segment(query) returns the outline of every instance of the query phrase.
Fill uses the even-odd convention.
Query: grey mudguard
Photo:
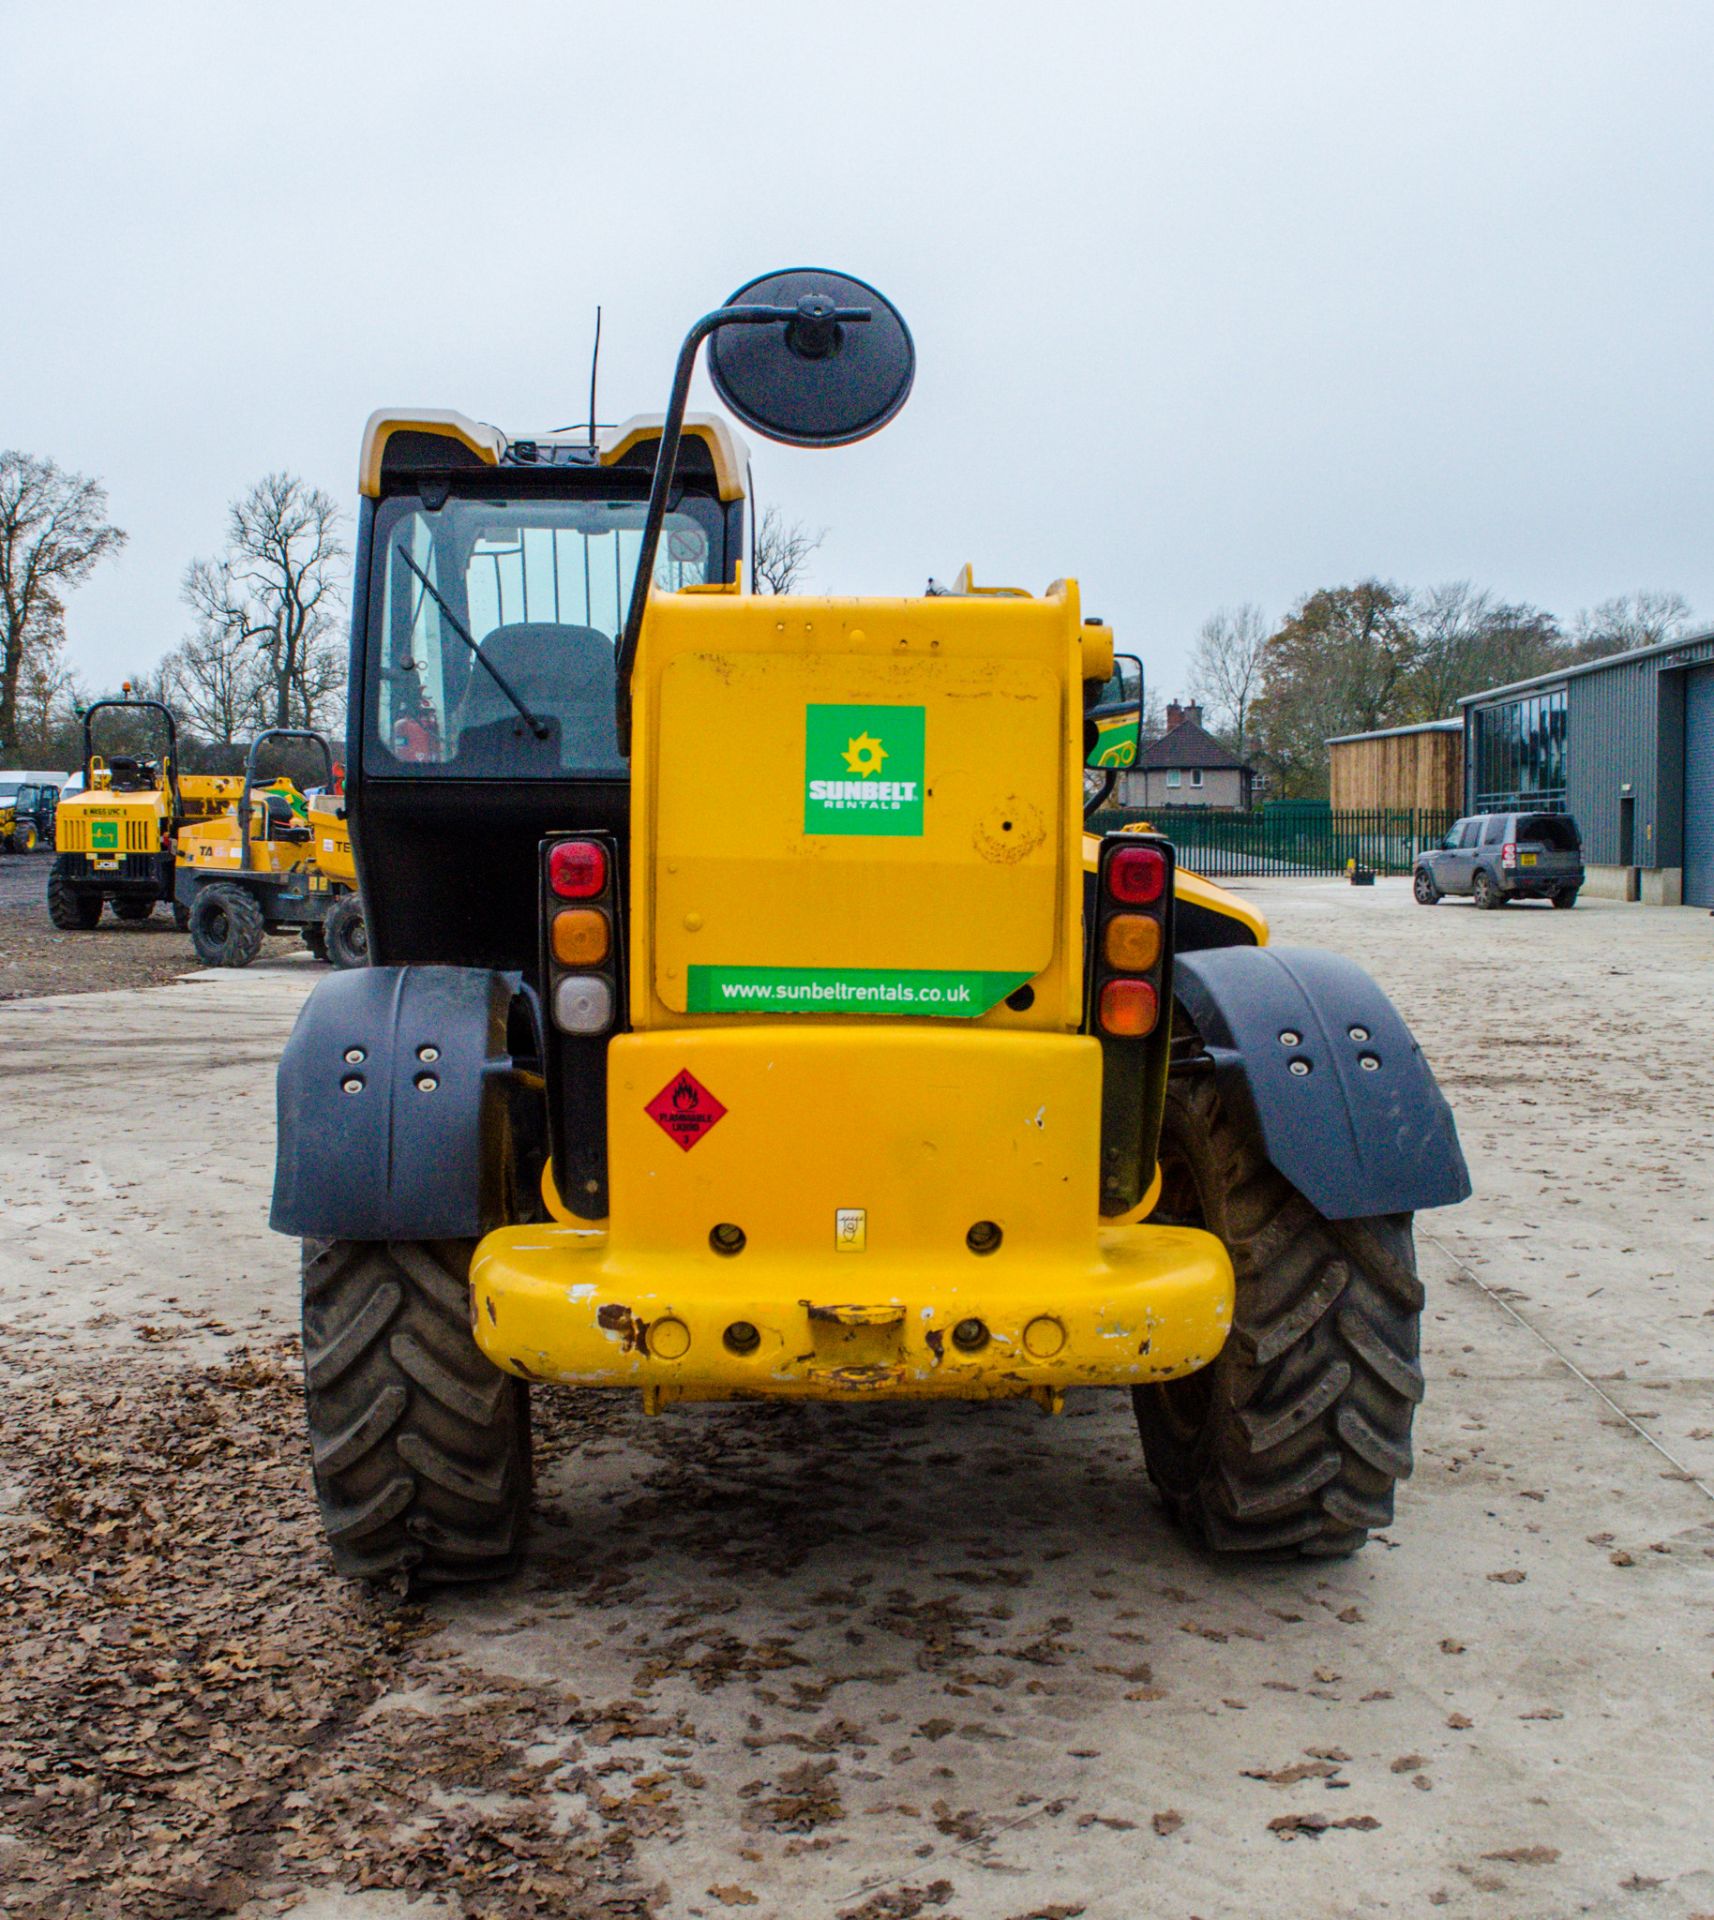
[[[1461,1202],[1472,1190],[1451,1111],[1408,1028],[1383,992],[1361,969],[1339,956],[1316,949],[1232,947],[1178,954],[1175,994],[1195,1023],[1214,1064],[1222,1099],[1238,1114],[1252,1117],[1271,1163],[1326,1217],[1338,1220],[1412,1211]]]
[[[507,1041],[511,1005],[523,990],[518,975],[458,967],[410,966],[350,970],[324,978],[304,1005],[282,1055],[277,1076],[278,1136],[271,1224],[276,1231],[304,1237],[367,1240],[466,1239],[503,1223],[517,1182],[530,1178],[533,1110],[541,1101],[512,1062]]]

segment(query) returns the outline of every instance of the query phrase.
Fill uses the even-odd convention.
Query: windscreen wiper
[[[548,724],[531,711],[501,672],[486,655],[445,599],[423,571],[402,548],[395,548],[397,556],[417,578],[460,638],[531,729],[537,739],[547,739],[551,733]]]

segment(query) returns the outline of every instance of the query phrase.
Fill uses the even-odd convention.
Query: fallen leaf
[[[1395,1775],[1417,1771],[1427,1764],[1423,1755],[1410,1753],[1394,1759],[1390,1764],[1390,1769]]]
[[[1460,1712],[1453,1712],[1447,1716],[1446,1725],[1450,1728],[1456,1730],[1469,1730],[1474,1724],[1470,1717]]]
[[[1561,1851],[1554,1847],[1542,1845],[1524,1845],[1511,1848],[1486,1852],[1481,1857],[1488,1860],[1516,1865],[1549,1865],[1559,1861]]]
[[[1521,1569],[1511,1568],[1505,1570],[1488,1574],[1487,1579],[1492,1582],[1503,1584],[1512,1585],[1523,1583],[1527,1576]]]
[[[1467,1650],[1464,1644],[1453,1639],[1442,1639],[1439,1644],[1440,1650],[1445,1654],[1454,1655],[1463,1654]]]
[[[1153,1814],[1151,1822],[1154,1832],[1161,1837],[1167,1837],[1179,1830],[1184,1825],[1184,1817],[1173,1808]]]
[[[710,1896],[727,1906],[750,1906],[758,1904],[758,1895],[746,1888],[735,1884],[710,1886],[706,1891]]]

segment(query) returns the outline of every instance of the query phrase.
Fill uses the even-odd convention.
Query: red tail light
[[[1500,859],[1502,866],[1511,867],[1517,865],[1517,849],[1515,843],[1503,843],[1501,850]]]
[[[1107,1032],[1123,1037],[1133,1038],[1147,1036],[1154,1028],[1158,1019],[1159,1003],[1155,987],[1146,979],[1115,978],[1109,980],[1102,989],[1099,1005],[1100,1023]]]
[[[1165,886],[1166,861],[1156,848],[1146,847],[1120,848],[1109,860],[1106,872],[1107,887],[1112,899],[1128,905],[1150,905],[1161,898]]]
[[[555,894],[563,899],[590,899],[604,893],[607,883],[607,856],[604,848],[595,842],[565,841],[552,846],[549,856],[549,884]]]

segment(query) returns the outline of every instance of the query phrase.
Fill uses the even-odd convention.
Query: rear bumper
[[[496,1365],[520,1377],[589,1386],[636,1387],[661,1400],[783,1395],[830,1398],[1054,1396],[1067,1387],[1158,1383],[1199,1369],[1217,1357],[1230,1327],[1233,1293],[1231,1265],[1219,1240],[1190,1228],[1092,1225],[1084,1255],[1006,1263],[1004,1250],[980,1260],[922,1261],[909,1288],[863,1287],[839,1263],[739,1257],[624,1257],[605,1229],[562,1226],[502,1228],[482,1239],[471,1270],[472,1308],[477,1342]],[[961,1351],[953,1330],[974,1319],[988,1336],[979,1351]],[[734,1351],[733,1327],[754,1329],[754,1348]]]
[[[619,1035],[608,1050],[609,1224],[503,1227],[480,1242],[471,1273],[475,1336],[496,1364],[522,1376],[643,1389],[656,1396],[939,1394],[979,1398],[1164,1380],[1203,1366],[1219,1352],[1231,1320],[1232,1276],[1224,1247],[1203,1232],[1098,1220],[1102,1049],[1086,1035],[951,1029],[950,1023],[886,1026],[795,1018],[788,1023]],[[709,1122],[681,1129],[670,1096],[694,1085]],[[961,1349],[953,1331],[979,1320],[986,1339]],[[740,1230],[741,1252],[715,1250],[728,1229]]]
[[[1578,869],[1570,872],[1539,872],[1527,870],[1502,870],[1499,876],[1500,889],[1508,896],[1522,898],[1547,897],[1566,889],[1581,887],[1584,877],[1583,871]]]

